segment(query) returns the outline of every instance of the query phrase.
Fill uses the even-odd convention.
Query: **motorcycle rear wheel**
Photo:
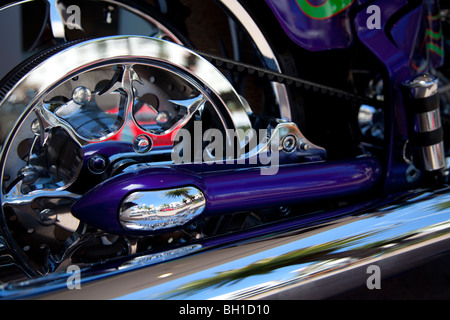
[[[106,234],[99,230],[92,230],[71,215],[70,208],[81,195],[109,176],[117,173],[137,158],[148,156],[131,147],[136,135],[144,133],[156,147],[166,148],[173,133],[192,119],[206,119],[210,126],[224,130],[229,128],[247,131],[251,126],[242,97],[233,89],[244,80],[227,75],[233,86],[211,65],[180,45],[191,45],[185,36],[163,17],[144,7],[137,7],[130,2],[102,1],[108,11],[105,19],[112,19],[114,10],[126,13],[155,27],[152,39],[131,36],[98,38],[110,34],[95,30],[96,20],[91,20],[87,30],[66,29],[62,39],[53,31],[55,37],[41,45],[38,53],[21,63],[6,75],[1,82],[0,117],[2,121],[0,137],[1,153],[1,176],[2,204],[1,225],[3,240],[16,263],[30,276],[39,276],[62,268],[72,263],[91,263],[117,256],[136,253],[139,244],[133,239]],[[269,106],[279,106],[277,110],[263,111],[272,117],[290,118],[287,91],[281,84],[265,83],[272,90],[264,99]],[[176,125],[168,127],[165,123],[148,124],[145,113],[140,120],[136,113],[144,106],[152,110],[151,121],[165,110],[169,114],[182,105],[188,110],[188,116],[179,114],[172,115]],[[87,156],[89,150],[111,139],[127,145],[125,147],[113,148],[102,158]],[[274,63],[275,56],[264,37],[255,44],[260,64]],[[242,19],[248,15],[242,7],[234,6],[233,12]],[[262,34],[258,29],[245,30],[252,39]],[[71,3],[67,1],[59,1],[60,9],[67,9]],[[200,75],[192,70],[200,66],[204,69]],[[134,96],[144,97],[141,102],[133,100]],[[118,111],[111,107],[111,103],[120,105]],[[193,107],[192,99],[202,104]],[[94,107],[90,106],[95,99],[100,100]],[[281,71],[275,59],[275,70]],[[179,100],[179,106],[169,104]],[[233,28],[231,33],[243,32]],[[184,62],[176,57],[186,56]],[[81,1],[87,5],[92,1]],[[84,41],[87,36],[94,39]]]

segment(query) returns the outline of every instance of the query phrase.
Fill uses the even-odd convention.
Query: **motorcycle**
[[[0,235],[0,296],[4,299],[26,298],[221,299],[292,299],[329,298],[348,289],[366,284],[368,267],[376,265],[385,278],[448,251],[450,224],[448,170],[450,105],[449,64],[443,57],[450,44],[446,39],[450,26],[449,6],[436,0],[247,1],[229,0],[202,1],[62,0],[27,0],[7,2],[0,7],[0,37],[2,44],[0,70],[0,166],[1,178]]]

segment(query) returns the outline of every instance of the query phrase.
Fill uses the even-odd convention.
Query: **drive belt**
[[[328,86],[307,80],[283,74],[269,69],[256,66],[240,62],[230,59],[199,51],[193,50],[218,68],[221,68],[230,71],[235,71],[266,80],[285,84],[286,85],[307,90],[353,102],[353,103],[366,104],[373,106],[378,106],[382,104],[382,101],[371,98],[358,95],[339,89]]]

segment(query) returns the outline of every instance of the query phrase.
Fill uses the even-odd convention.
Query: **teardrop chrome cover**
[[[129,230],[138,230],[142,231],[147,230],[151,231],[178,227],[182,226],[192,220],[203,212],[206,203],[204,194],[195,187],[182,187],[170,189],[151,191],[144,191],[134,192],[127,196],[122,203],[119,216],[121,226]]]

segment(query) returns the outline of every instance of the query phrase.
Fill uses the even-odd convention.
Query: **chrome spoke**
[[[171,102],[178,106],[185,108],[188,112],[188,114],[192,114],[196,112],[206,101],[206,98],[201,94],[193,98],[182,100],[169,100],[169,102]]]
[[[43,197],[44,198],[66,198],[75,200],[81,197],[79,196],[81,195],[70,192],[66,190],[50,190],[40,189],[32,191],[28,193],[22,193],[22,189],[23,183],[21,179],[8,193],[4,195],[4,198],[2,202],[5,205],[28,205],[32,203],[35,199]]]

